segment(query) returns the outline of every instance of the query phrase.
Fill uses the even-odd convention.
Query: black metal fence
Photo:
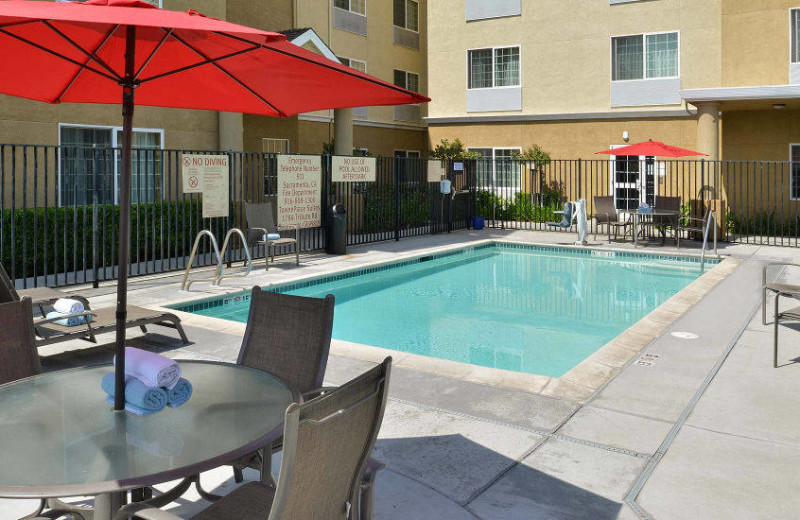
[[[119,149],[105,147],[40,146],[0,144],[0,262],[19,287],[56,286],[116,279],[118,271],[117,259],[119,210],[118,201]],[[228,152],[230,168],[230,210],[228,218],[202,218],[202,195],[182,193],[181,154],[218,154],[227,152],[187,150],[134,149],[132,159],[131,276],[185,269],[197,232],[206,228],[221,240],[229,228],[246,228],[244,202],[277,202],[277,155],[264,153]],[[461,194],[451,198],[440,195],[438,182],[429,182],[427,161],[411,158],[377,157],[377,180],[370,183],[330,183],[330,156],[322,156],[322,205],[323,227],[300,230],[300,251],[324,250],[327,240],[324,216],[332,203],[344,203],[348,211],[348,244],[358,244],[461,229],[468,226],[474,198],[465,175],[459,175]],[[217,263],[210,243],[204,241],[195,260],[196,267]],[[226,252],[226,261],[244,260],[244,250],[237,247]]]
[[[595,212],[595,197],[610,196],[621,215],[643,203],[657,208],[661,197],[679,197],[681,205],[681,213],[686,216],[702,216],[709,207],[716,212],[719,223],[718,232],[721,239],[730,242],[798,247],[800,243],[800,163],[755,161],[658,160],[651,158],[622,156],[595,160],[552,160],[539,163],[515,160],[494,161],[481,159],[475,160],[476,177],[476,214],[485,218],[490,226],[503,228],[560,231],[545,223],[562,219],[554,212],[562,209],[564,201],[587,199],[589,216]],[[594,232],[594,223],[590,221],[590,227]]]
[[[327,244],[325,217],[331,204],[343,203],[348,211],[347,244],[354,245],[470,228],[473,216],[483,217],[488,227],[556,231],[546,223],[559,220],[564,201],[587,199],[589,216],[594,213],[594,196],[611,196],[621,215],[645,202],[658,208],[660,197],[680,197],[682,214],[700,216],[710,207],[718,213],[720,239],[725,241],[800,247],[800,163],[674,160],[658,161],[652,158],[626,157],[592,160],[552,160],[544,162],[481,159],[443,162],[411,157],[378,157],[375,183],[331,183],[331,157],[322,155],[322,227],[300,230],[300,251],[322,250]],[[119,149],[104,147],[0,145],[0,262],[20,287],[53,286],[113,280],[117,274]],[[277,205],[277,155],[264,153],[228,152],[230,168],[230,210],[228,218],[202,218],[202,195],[182,193],[181,154],[217,154],[226,152],[187,150],[134,149],[133,158],[130,276],[185,269],[196,234],[206,228],[220,238],[232,227],[245,228],[244,203],[270,201]],[[210,244],[203,243],[195,265],[211,265],[216,262]],[[228,251],[226,261],[244,260],[241,247]],[[447,194],[440,193],[439,178],[450,180],[453,189]]]

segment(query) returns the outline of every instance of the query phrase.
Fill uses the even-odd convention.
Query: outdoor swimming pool
[[[321,298],[330,293],[336,297],[333,337],[341,340],[500,369],[560,377],[699,276],[699,262],[678,257],[498,243],[492,243],[268,288],[270,291]],[[249,295],[242,293],[173,306],[178,310],[246,323],[249,307]]]

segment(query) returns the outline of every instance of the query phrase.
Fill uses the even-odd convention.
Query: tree
[[[466,150],[462,142],[457,138],[451,142],[449,139],[445,138],[431,151],[431,156],[439,159],[446,160],[457,159],[455,160],[474,159],[482,157],[479,153]]]

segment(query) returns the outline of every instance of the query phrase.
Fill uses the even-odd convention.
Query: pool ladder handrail
[[[701,252],[701,273],[704,272],[705,259],[708,242],[708,237],[712,222],[713,222],[713,236],[714,252],[717,257],[719,257],[717,249],[717,220],[715,211],[711,210],[708,217],[705,228],[703,238],[703,244]]]
[[[246,239],[242,231],[237,228],[232,228],[226,234],[223,245],[222,251],[220,251],[215,235],[210,230],[201,230],[196,236],[187,265],[181,286],[181,290],[189,290],[191,284],[201,281],[210,281],[212,285],[220,285],[222,278],[237,277],[244,277],[251,273],[252,265],[252,258],[250,254]],[[194,259],[203,236],[209,236],[217,261],[217,265],[212,276],[189,280],[189,275],[192,268]],[[229,243],[230,237],[234,234],[238,234],[241,238],[247,260],[247,270],[242,273],[230,275],[223,275],[224,270],[223,259]]]

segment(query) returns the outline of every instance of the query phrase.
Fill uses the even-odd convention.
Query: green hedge
[[[10,274],[13,268],[16,277],[29,276],[43,274],[45,270],[49,273],[79,270],[84,268],[84,250],[86,269],[92,268],[94,220],[93,206],[76,206],[4,210],[0,215],[2,254],[0,261]],[[169,257],[188,255],[197,232],[210,222],[201,218],[201,204],[199,200],[189,200],[184,202],[156,202],[133,204],[131,211],[131,262],[140,262]],[[118,247],[119,206],[108,204],[97,207],[98,249],[98,267],[111,266],[116,258]],[[222,219],[212,219],[210,227],[221,226]]]
[[[539,222],[560,221],[562,216],[553,212],[563,210],[559,197],[547,197],[542,205],[536,204],[531,194],[527,193],[516,193],[513,199],[501,197],[490,191],[481,190],[476,193],[476,215],[489,219],[525,222]]]
[[[364,201],[364,227],[363,232],[369,233],[390,231],[395,229],[395,186],[370,184],[365,192]],[[430,193],[432,189],[426,184],[421,185],[403,185],[399,186],[400,213],[400,228],[411,228],[426,225],[430,219],[431,205]]]

